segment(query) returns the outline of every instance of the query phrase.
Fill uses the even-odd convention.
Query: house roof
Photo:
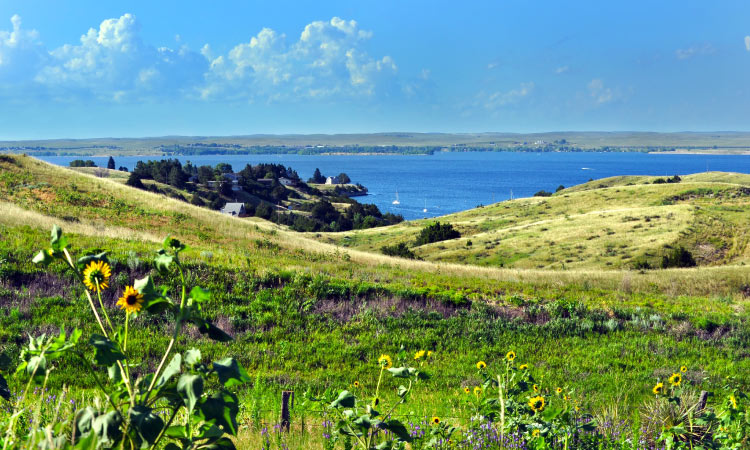
[[[221,210],[222,213],[229,214],[234,216],[246,213],[245,212],[244,203],[227,203]]]

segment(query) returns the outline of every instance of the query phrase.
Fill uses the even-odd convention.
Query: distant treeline
[[[222,144],[211,143],[207,144],[189,144],[185,145],[179,144],[158,146],[157,149],[165,154],[180,155],[210,155],[259,154],[284,154],[317,155],[331,153],[366,154],[376,153],[385,154],[431,154],[446,148],[441,146],[321,146],[273,146],[269,145],[259,146],[243,146],[236,144]]]

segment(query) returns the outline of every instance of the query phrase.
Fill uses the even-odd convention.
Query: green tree
[[[338,175],[339,182],[342,184],[349,184],[351,181],[350,177],[345,173],[344,174],[343,172]]]
[[[107,167],[107,169],[114,170],[115,168],[115,162],[112,156],[110,156],[108,160]]]

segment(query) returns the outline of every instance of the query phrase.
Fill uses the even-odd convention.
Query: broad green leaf
[[[408,390],[405,386],[401,385],[400,385],[398,389],[398,396],[403,398],[408,392]]]
[[[166,251],[171,251],[177,253],[186,249],[187,247],[183,244],[177,239],[170,237],[172,236],[167,236],[163,243],[163,249]]]
[[[409,373],[409,369],[406,367],[400,367],[398,368],[391,368],[387,369],[392,375],[393,377],[400,378],[409,378],[410,374]]]
[[[158,379],[156,385],[157,389],[164,385],[169,379],[180,372],[182,359],[181,355],[179,354],[175,354],[170,362],[164,369]]]
[[[165,435],[169,437],[176,438],[187,438],[187,434],[185,426],[171,426],[165,431]]]
[[[193,348],[186,351],[184,359],[185,364],[191,367],[195,366],[197,364],[201,362],[202,356],[200,350],[195,348]]]
[[[197,403],[203,392],[204,383],[202,376],[186,373],[181,375],[177,384],[177,391],[184,399],[189,411],[192,411]]]
[[[233,338],[222,330],[211,323],[210,321],[196,318],[190,319],[197,325],[200,333],[206,335],[211,339],[215,341],[222,342],[229,342],[233,340]]]
[[[82,257],[77,260],[77,265],[80,267],[84,267],[93,261],[103,261],[108,263],[107,252],[101,252],[96,254],[88,254]]]
[[[175,258],[164,250],[159,250],[154,260],[154,264],[156,269],[161,273],[165,273],[169,271],[171,265]]]
[[[563,409],[558,407],[553,407],[549,406],[542,411],[542,417],[547,421],[552,421],[562,413]]]
[[[47,266],[55,259],[50,254],[50,250],[41,250],[33,257],[32,262],[36,264],[41,264]]]
[[[198,286],[194,286],[190,292],[189,297],[198,303],[202,303],[202,302],[210,300],[210,291],[205,290]]]
[[[115,411],[111,411],[105,414],[100,415],[93,419],[91,424],[92,430],[97,437],[99,438],[100,444],[105,443],[113,443],[118,441],[121,435],[121,431],[120,427],[122,422],[119,414]]]
[[[93,334],[90,339],[89,343],[95,348],[94,358],[97,364],[101,366],[109,366],[114,364],[118,361],[126,358],[117,348],[114,343],[105,337],[97,334]]]
[[[77,439],[84,435],[88,433],[92,430],[92,425],[93,421],[96,416],[96,411],[91,407],[86,407],[78,410],[76,412],[74,420],[74,437]]]
[[[213,362],[213,369],[217,374],[220,382],[227,388],[243,384],[251,380],[245,369],[233,358],[229,357]]]
[[[403,441],[407,442],[411,442],[412,438],[406,428],[400,421],[394,419],[385,422],[380,425],[390,431]]]
[[[237,427],[236,418],[239,410],[237,397],[231,393],[224,391],[206,398],[204,402],[199,406],[200,416],[207,421],[213,421],[214,424],[221,427],[229,434],[236,435]]]
[[[153,413],[152,409],[145,406],[140,405],[132,408],[129,411],[130,426],[135,430],[139,438],[150,445],[154,443],[164,426],[164,423],[162,419]]]
[[[46,373],[47,367],[47,360],[45,356],[40,354],[31,357],[28,361],[26,365],[26,371],[29,376],[33,376],[38,377],[42,376]]]
[[[355,405],[355,396],[346,389],[339,394],[338,398],[331,403],[331,407],[336,408],[342,407],[345,408],[353,408]]]
[[[51,239],[50,243],[53,250],[57,251],[61,251],[67,247],[67,239],[63,235],[62,229],[57,225],[53,225],[51,232]]]

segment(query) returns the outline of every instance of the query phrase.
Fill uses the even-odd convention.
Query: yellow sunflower
[[[418,360],[424,357],[426,357],[425,356],[427,352],[425,350],[421,350],[417,352],[414,357],[414,360]]]
[[[564,390],[560,387],[557,387],[556,390],[556,392],[558,395],[562,393],[563,391]]]
[[[737,400],[734,394],[733,394],[729,396],[730,403],[733,409],[737,409]]]
[[[676,387],[680,385],[682,378],[682,376],[678,373],[673,373],[670,377],[668,381],[672,386]]]
[[[539,390],[539,388],[537,384],[533,384],[533,389],[536,394]]]
[[[100,260],[96,261],[93,261],[86,266],[83,272],[83,281],[87,288],[92,291],[100,291],[105,289],[109,286],[108,282],[111,275],[111,268],[108,263]]]
[[[431,351],[427,351],[427,358],[431,358],[433,354],[433,352]]]
[[[540,430],[538,429],[534,429],[532,432],[532,437],[538,437],[540,434]]]
[[[528,364],[523,364],[519,366],[519,369],[522,370],[527,370],[528,368]]]
[[[664,388],[664,384],[662,382],[658,382],[653,388],[652,391],[655,395],[659,395],[659,394],[663,393]]]
[[[378,365],[383,368],[387,369],[391,368],[393,364],[392,360],[390,356],[386,354],[381,354],[381,355],[378,359]]]
[[[544,397],[540,396],[536,396],[536,397],[531,398],[528,403],[529,406],[535,413],[543,411],[545,406],[545,401]]]
[[[471,393],[471,389],[468,387],[466,387],[463,389],[465,394],[469,394]]]
[[[516,355],[514,351],[509,351],[506,355],[506,359],[509,361],[513,361],[516,357]]]
[[[476,368],[480,370],[481,370],[487,367],[487,364],[483,361],[478,361],[476,364]]]
[[[127,314],[139,312],[142,308],[143,304],[143,295],[137,290],[131,286],[127,286],[121,297],[118,299],[117,304],[121,309],[125,310]]]
[[[474,393],[474,395],[479,396],[482,392],[482,388],[478,386],[476,386],[473,391]]]
[[[685,365],[681,366],[680,371],[680,372],[685,373],[686,373],[688,369]]]
[[[433,418],[432,416],[431,423],[434,425],[438,425],[440,422],[440,418],[436,416],[434,416]]]
[[[353,386],[354,388],[358,388],[360,387],[360,383],[358,381],[354,381]]]

